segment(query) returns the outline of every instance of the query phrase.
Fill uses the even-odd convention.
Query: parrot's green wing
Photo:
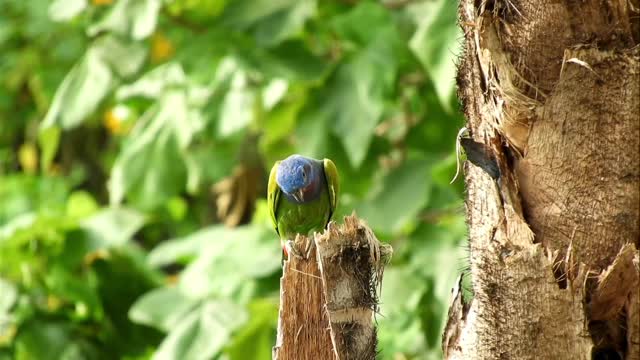
[[[276,180],[277,169],[281,161],[277,161],[272,168],[270,174],[268,184],[268,205],[269,213],[271,217],[276,232],[280,235],[276,216],[278,205],[279,205],[280,195],[281,192]]]
[[[339,191],[339,181],[338,172],[336,167],[334,163],[329,159],[323,159],[325,177],[329,194],[330,206],[330,212],[328,218],[330,220],[337,206],[338,197]]]

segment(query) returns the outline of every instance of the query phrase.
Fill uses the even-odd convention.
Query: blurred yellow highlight
[[[21,166],[25,173],[31,174],[35,174],[38,168],[38,152],[35,144],[31,143],[25,143],[21,145],[18,151],[18,159]]]
[[[158,63],[163,61],[171,57],[174,53],[175,49],[171,41],[165,36],[161,33],[157,32],[152,37],[151,42],[151,53],[150,57],[152,63]]]

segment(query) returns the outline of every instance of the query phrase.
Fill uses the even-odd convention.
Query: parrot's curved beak
[[[303,202],[304,198],[304,192],[302,188],[301,188],[297,190],[291,195],[299,202]]]

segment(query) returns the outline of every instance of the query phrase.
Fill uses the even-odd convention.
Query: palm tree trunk
[[[498,169],[496,174],[470,163],[465,166],[466,174],[471,276],[475,298],[467,305],[455,291],[443,340],[443,351],[447,359],[580,359],[603,358],[640,359],[639,253],[640,243],[640,21],[639,0],[482,0],[461,0],[459,17],[464,33],[464,50],[458,73],[459,94],[470,134]]]

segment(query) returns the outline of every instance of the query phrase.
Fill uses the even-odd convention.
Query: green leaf
[[[131,77],[140,70],[145,60],[147,52],[146,47],[141,42],[133,41],[125,41],[114,36],[102,36],[93,43],[91,50],[96,52],[103,62],[109,65],[115,75],[121,78]]]
[[[231,27],[237,30],[244,30],[261,20],[279,12],[289,8],[301,1],[291,0],[237,0],[228,3],[222,15],[223,25]]]
[[[427,159],[414,159],[407,162],[385,176],[381,184],[372,196],[358,208],[358,214],[364,218],[375,230],[390,234],[398,232],[411,221],[416,218],[420,211],[428,203],[430,183],[429,172],[430,165]]]
[[[317,10],[316,0],[301,0],[295,2],[289,7],[274,13],[256,24],[255,29],[255,35],[258,45],[267,47],[275,45],[302,32],[305,22],[316,14]]]
[[[336,82],[332,96],[333,101],[335,122],[334,129],[334,134],[340,138],[346,150],[352,165],[357,168],[361,165],[367,153],[375,128],[381,117],[384,107],[383,101],[384,89],[380,75],[394,73],[392,58],[386,58],[391,62],[385,62],[383,56],[392,54],[384,54],[390,48],[382,49],[387,46],[384,39],[355,58],[352,62],[345,65],[339,69]]]
[[[282,78],[289,81],[314,84],[319,83],[326,74],[329,67],[327,61],[318,56],[311,51],[304,42],[296,40],[289,40],[281,43],[274,47],[267,49],[257,47],[253,44],[247,47],[242,49],[243,62],[256,69],[268,77],[275,77]]]
[[[144,216],[135,210],[121,207],[115,208],[108,208],[89,218],[81,222],[81,228],[89,234],[92,249],[107,248],[117,246],[121,246],[131,239],[136,232],[141,228],[145,221]]]
[[[75,65],[67,75],[57,90],[50,107],[40,128],[45,129],[58,125],[64,129],[69,129],[78,126],[89,114],[93,113],[101,102],[116,83],[109,67],[100,57],[98,52],[90,49],[79,63]]]
[[[307,98],[306,91],[293,90],[280,101],[280,103],[273,107],[265,115],[263,121],[264,134],[260,140],[260,144],[263,154],[270,160],[267,164],[271,164],[276,160],[287,156],[289,151],[286,146],[282,146],[291,138],[291,133],[295,131],[296,127],[296,123],[302,108],[306,102]],[[264,104],[267,109],[269,104]]]
[[[57,151],[59,144],[61,131],[59,127],[54,125],[46,128],[41,129],[38,135],[38,141],[41,151],[41,157],[40,161],[41,167],[41,171],[45,172],[50,166]]]
[[[249,280],[265,277],[272,274],[280,268],[281,251],[278,245],[277,237],[273,231],[259,226],[244,226],[232,230],[228,230],[219,237],[210,237],[206,247],[201,250],[201,255],[183,271],[179,283],[180,289],[187,295],[194,298],[203,298],[214,294],[223,297],[239,296],[243,291],[249,291],[252,285]]]
[[[360,45],[365,45],[375,40],[380,30],[393,26],[391,15],[380,3],[370,2],[360,2],[350,11],[345,13],[339,14],[332,19],[331,24],[332,29],[343,38]]]
[[[296,136],[296,147],[299,154],[316,158],[324,158],[328,148],[328,136],[331,123],[331,118],[333,114],[332,109],[322,105],[324,101],[320,102],[316,99],[323,97],[317,93],[312,95],[313,102],[309,102],[306,108],[303,112],[295,132]]]
[[[186,75],[180,63],[170,62],[155,68],[143,75],[133,83],[119,87],[116,93],[117,100],[125,100],[129,98],[139,96],[155,99],[161,97],[163,93],[168,87],[177,86],[184,86],[187,81]]]
[[[277,302],[266,299],[259,299],[252,302],[248,305],[249,313],[249,321],[241,328],[238,331],[225,351],[231,360],[242,360],[246,359],[263,360],[271,359],[272,355],[271,349],[274,343],[276,336],[276,331],[278,315],[278,306]]]
[[[15,348],[15,360],[29,360],[33,359],[44,360],[65,360],[95,358],[97,355],[96,349],[82,340],[75,340],[70,324],[57,322],[43,321],[32,321],[22,326],[14,344]]]
[[[145,294],[135,302],[129,311],[129,318],[134,322],[155,327],[166,332],[170,332],[174,328],[183,320],[185,316],[191,312],[198,303],[198,301],[189,298],[184,295],[175,287],[161,287]]]
[[[152,34],[156,27],[158,15],[161,5],[161,0],[119,0],[102,19],[87,29],[88,36],[95,36],[102,32],[111,32],[123,36],[127,36],[135,40],[141,40],[146,38]]]
[[[72,68],[56,91],[51,105],[41,126],[41,131],[45,131],[54,125],[58,125],[65,130],[76,127],[97,109],[99,105],[120,81],[117,77],[125,77],[133,75],[140,68],[143,63],[146,51],[140,43],[126,43],[111,36],[104,36],[95,41],[79,63]]]
[[[186,171],[182,150],[188,146],[193,135],[200,130],[202,126],[201,119],[190,116],[186,92],[181,89],[173,89],[163,94],[159,102],[146,111],[139,121],[138,127],[130,134],[129,141],[116,160],[113,167],[109,187],[111,204],[120,204],[126,195],[133,202],[144,209],[149,209],[160,205],[184,189],[186,181]]]
[[[422,332],[420,320],[417,315],[422,297],[427,290],[427,284],[424,278],[413,272],[411,268],[406,267],[392,267],[385,270],[380,301],[381,305],[380,312],[384,315],[378,319],[379,339],[381,348],[385,358],[390,358],[397,353],[418,354],[425,353],[426,346]]]
[[[16,287],[10,282],[1,278],[0,279],[0,293],[3,296],[0,296],[0,317],[8,312],[15,303],[18,297],[18,293]]]
[[[88,4],[88,0],[54,0],[49,7],[49,15],[52,20],[57,21],[66,21],[71,19],[80,13],[86,8]]]
[[[247,315],[243,308],[229,302],[212,300],[207,302],[201,307],[191,312],[182,319],[167,336],[153,356],[152,360],[166,360],[181,359],[185,360],[200,359],[209,359],[218,354],[229,340],[234,330],[247,321]]]
[[[148,257],[148,261],[151,266],[157,267],[169,265],[178,262],[181,258],[193,257],[201,252],[205,246],[213,246],[213,244],[218,244],[222,247],[226,246],[226,239],[231,233],[228,229],[221,225],[215,225],[183,237],[179,238],[171,239],[164,241],[150,252]],[[212,241],[213,238],[217,240],[209,245],[207,243]]]
[[[75,305],[75,309],[74,316],[79,319],[86,319],[93,316],[98,317],[102,316],[102,309],[101,304],[95,289],[95,284],[92,283],[91,279],[85,276],[76,276],[67,269],[61,266],[54,266],[48,269],[44,280],[49,291],[53,294],[64,300],[71,302]]]
[[[256,94],[249,86],[247,76],[243,71],[237,71],[233,76],[231,80],[230,87],[224,97],[220,114],[218,133],[223,137],[227,137],[247,126],[251,122],[254,117],[254,107],[256,99]]]
[[[337,23],[338,28],[346,28],[355,33],[354,37],[364,44],[339,67],[326,94],[327,102],[317,108],[319,120],[331,125],[333,132],[341,141],[354,168],[360,167],[367,154],[374,134],[374,130],[383,115],[385,98],[392,91],[398,67],[397,54],[400,50],[398,34],[390,18],[386,16],[380,17],[380,6],[367,3],[362,3]],[[369,31],[371,23],[380,24],[380,27],[374,28],[375,36],[364,36],[364,26]],[[349,21],[357,21],[360,25],[352,28]]]
[[[99,206],[96,201],[90,193],[85,191],[80,190],[72,193],[69,197],[67,201],[67,206],[66,213],[68,217],[75,218],[82,218],[90,215],[94,213],[98,210]]]
[[[460,53],[462,33],[456,22],[457,10],[457,3],[446,0],[440,0],[431,2],[422,2],[411,6],[410,10],[415,16],[418,27],[409,43],[409,47],[420,61],[431,78],[438,96],[443,107],[451,113],[451,98],[455,89],[455,77],[456,67],[455,62]]]

